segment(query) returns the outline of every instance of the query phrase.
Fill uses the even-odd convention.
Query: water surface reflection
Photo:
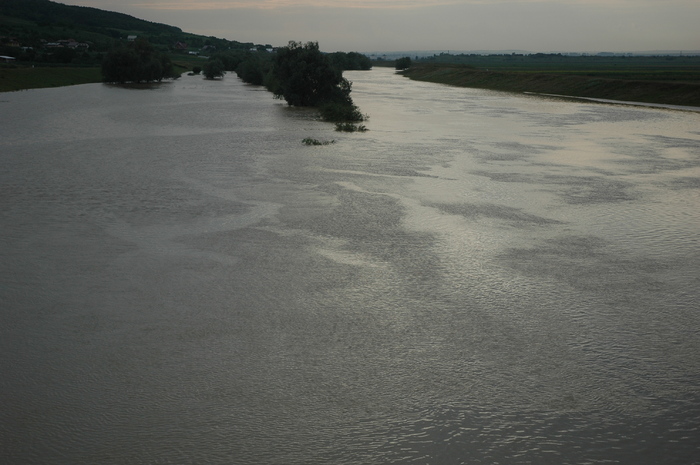
[[[700,204],[700,115],[688,112],[587,103],[448,87],[410,81],[386,69],[348,73],[357,105],[371,117],[367,134],[339,134],[306,110],[289,108],[231,75],[217,83],[190,76],[150,91],[94,85],[6,94],[1,103],[0,184],[1,379],[0,445],[5,463],[239,463],[243,464],[490,463],[697,463],[700,459],[697,431],[700,416],[698,338]],[[315,148],[300,143],[305,136],[337,143]]]

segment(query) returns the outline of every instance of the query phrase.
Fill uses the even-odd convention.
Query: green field
[[[465,57],[458,63],[420,60],[402,74],[412,79],[469,87],[515,92],[525,92],[674,105],[700,106],[700,57],[580,57],[570,60],[566,57],[543,58],[499,56],[471,57],[468,61]]]
[[[434,64],[465,65],[484,70],[497,71],[557,74],[619,79],[679,81],[700,83],[700,56],[571,56],[555,54],[505,55],[456,55],[442,54],[417,60],[415,64]]]
[[[101,82],[101,70],[97,67],[0,67],[0,92],[4,92],[38,88],[56,87],[98,82]]]

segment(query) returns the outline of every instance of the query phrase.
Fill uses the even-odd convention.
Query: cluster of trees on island
[[[369,58],[356,52],[324,54],[320,50],[317,42],[309,42],[305,43],[290,41],[287,46],[279,48],[274,54],[250,54],[241,59],[234,68],[240,79],[248,83],[264,86],[277,97],[286,100],[289,105],[298,106],[317,107],[325,121],[335,122],[337,130],[350,131],[365,131],[365,126],[356,124],[367,119],[353,102],[350,96],[352,83],[343,77],[342,72],[346,70],[369,70],[372,66]]]
[[[339,52],[329,55],[321,53],[317,42],[303,43],[291,41],[286,47],[279,48],[276,53],[267,56],[253,55],[248,57],[237,66],[236,72],[243,81],[253,84],[263,85],[277,97],[285,99],[290,106],[318,107],[324,120],[341,123],[340,128],[352,129],[352,127],[341,124],[361,122],[366,118],[354,104],[350,96],[352,83],[342,76],[344,68],[338,63],[351,63],[359,54],[343,54]]]

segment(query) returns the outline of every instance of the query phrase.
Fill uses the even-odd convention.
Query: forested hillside
[[[102,54],[132,36],[144,39],[163,51],[177,51],[182,53],[207,47],[220,50],[231,49],[248,49],[255,46],[251,43],[245,43],[187,33],[174,26],[151,22],[120,13],[106,11],[95,8],[66,5],[48,0],[1,0],[0,5],[0,55],[13,57],[20,61],[30,61],[42,63],[83,64],[98,63],[102,58]]]
[[[125,14],[101,10],[96,8],[66,5],[47,0],[3,0],[0,4],[0,14],[33,22],[44,26],[53,25],[91,30],[91,31],[109,34],[111,30],[132,30],[155,34],[168,33],[181,33],[181,29],[168,25],[155,23],[135,18]]]

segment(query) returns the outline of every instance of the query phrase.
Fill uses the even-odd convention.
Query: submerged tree
[[[139,39],[126,46],[122,46],[109,52],[103,61],[102,66],[103,81],[123,83],[128,82],[147,82],[160,81],[165,78],[176,77],[172,64],[168,56],[155,50],[152,45],[143,39]]]
[[[236,72],[241,79],[245,82],[256,85],[265,85],[269,88],[274,86],[267,85],[272,79],[270,71],[272,66],[271,59],[267,53],[253,52],[248,52],[244,59],[240,62],[236,68]]]
[[[217,59],[207,61],[203,66],[202,69],[205,78],[210,80],[214,79],[218,77],[223,77],[225,73],[225,68],[224,64],[221,60]]]
[[[290,41],[288,46],[280,48],[274,53],[252,52],[236,67],[236,72],[243,81],[253,84],[263,85],[277,97],[285,99],[290,106],[318,107],[323,120],[335,122],[353,122],[364,121],[367,117],[361,113],[350,97],[351,82],[342,77],[342,71],[328,56],[320,51],[317,42],[302,43]]]
[[[290,41],[288,46],[280,48],[274,58],[272,72],[274,85],[270,90],[276,95],[285,99],[289,105],[300,106],[318,106],[322,103],[328,103],[353,104],[350,97],[351,83],[342,76],[342,71],[332,65],[328,57],[321,52],[317,42],[309,42],[305,44],[298,42]]]

